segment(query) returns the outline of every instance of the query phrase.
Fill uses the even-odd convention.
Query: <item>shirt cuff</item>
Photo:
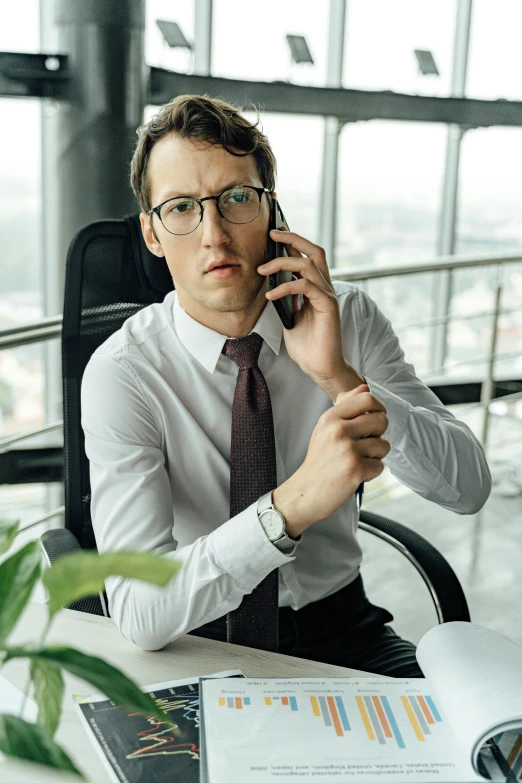
[[[388,426],[383,436],[390,444],[392,448],[400,449],[404,444],[404,438],[406,434],[408,414],[412,407],[409,403],[379,384],[367,378],[366,382],[369,387],[371,393],[383,403],[386,408],[386,412],[389,422]]]
[[[292,556],[282,552],[269,540],[259,520],[256,501],[242,512],[226,522],[209,534],[208,539],[211,545],[216,563],[223,572],[230,574],[235,581],[247,592],[253,590],[272,570],[288,563]]]

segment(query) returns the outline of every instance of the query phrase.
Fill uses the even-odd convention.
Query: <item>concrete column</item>
[[[55,0],[56,25],[59,51],[69,55],[72,73],[71,102],[60,104],[56,123],[58,196],[59,256],[62,275],[54,282],[63,291],[63,270],[68,246],[75,233],[86,224],[101,218],[118,218],[138,210],[129,183],[129,166],[136,138],[136,129],[142,120],[145,101],[147,72],[144,59],[145,0]]]

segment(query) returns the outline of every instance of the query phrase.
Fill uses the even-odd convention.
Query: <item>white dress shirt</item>
[[[82,423],[90,466],[93,526],[99,552],[129,550],[150,551],[183,561],[182,569],[165,589],[134,580],[112,576],[106,586],[111,614],[124,636],[144,649],[158,649],[178,637],[235,609],[269,572],[279,568],[279,604],[297,609],[337,591],[357,578],[362,553],[356,536],[358,517],[353,495],[337,512],[307,529],[293,555],[285,554],[270,542],[258,519],[255,502],[233,518],[229,518],[231,419],[238,366],[221,352],[227,337],[200,324],[184,311],[174,290],[159,304],[149,305],[127,320],[90,358],[82,383]],[[473,514],[485,503],[491,489],[490,475],[481,446],[467,426],[454,417],[416,376],[413,367],[408,364],[391,325],[368,295],[350,283],[334,281],[341,314],[345,359],[365,377],[372,392],[386,405],[389,425],[384,436],[392,446],[384,462],[401,482],[425,498],[460,514]],[[273,411],[278,486],[292,475],[303,463],[312,433],[321,415],[334,404],[289,356],[284,343],[281,320],[269,301],[253,330],[264,338],[258,362],[269,389]]]

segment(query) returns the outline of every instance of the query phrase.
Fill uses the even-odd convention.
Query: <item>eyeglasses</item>
[[[203,219],[203,202],[209,200],[215,200],[220,215],[229,222],[236,224],[245,224],[254,220],[259,215],[262,193],[271,193],[268,188],[241,185],[237,185],[222,191],[219,195],[206,197],[201,199],[191,196],[181,196],[169,199],[148,211],[148,216],[155,212],[165,229],[170,233],[176,235],[184,235],[195,231]]]

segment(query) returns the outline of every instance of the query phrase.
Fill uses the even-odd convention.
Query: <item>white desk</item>
[[[154,652],[142,651],[124,639],[112,620],[80,612],[63,610],[54,621],[47,643],[74,647],[85,653],[101,657],[124,672],[140,686],[172,679],[180,679],[232,669],[240,669],[247,677],[344,677],[367,676],[364,672],[186,635],[162,650]],[[55,738],[91,783],[108,783],[109,777],[95,753],[91,742],[75,711],[72,700],[72,693],[87,694],[97,692],[88,683],[66,674],[62,719]],[[48,775],[41,766],[9,762],[0,765],[0,780],[4,783],[41,783],[79,780],[76,776],[61,776],[52,771]],[[28,641],[35,642],[43,628],[47,614],[47,607],[42,604],[31,603],[27,608],[10,640],[11,645]],[[26,660],[8,662],[1,673],[21,690],[26,686],[28,668]]]

